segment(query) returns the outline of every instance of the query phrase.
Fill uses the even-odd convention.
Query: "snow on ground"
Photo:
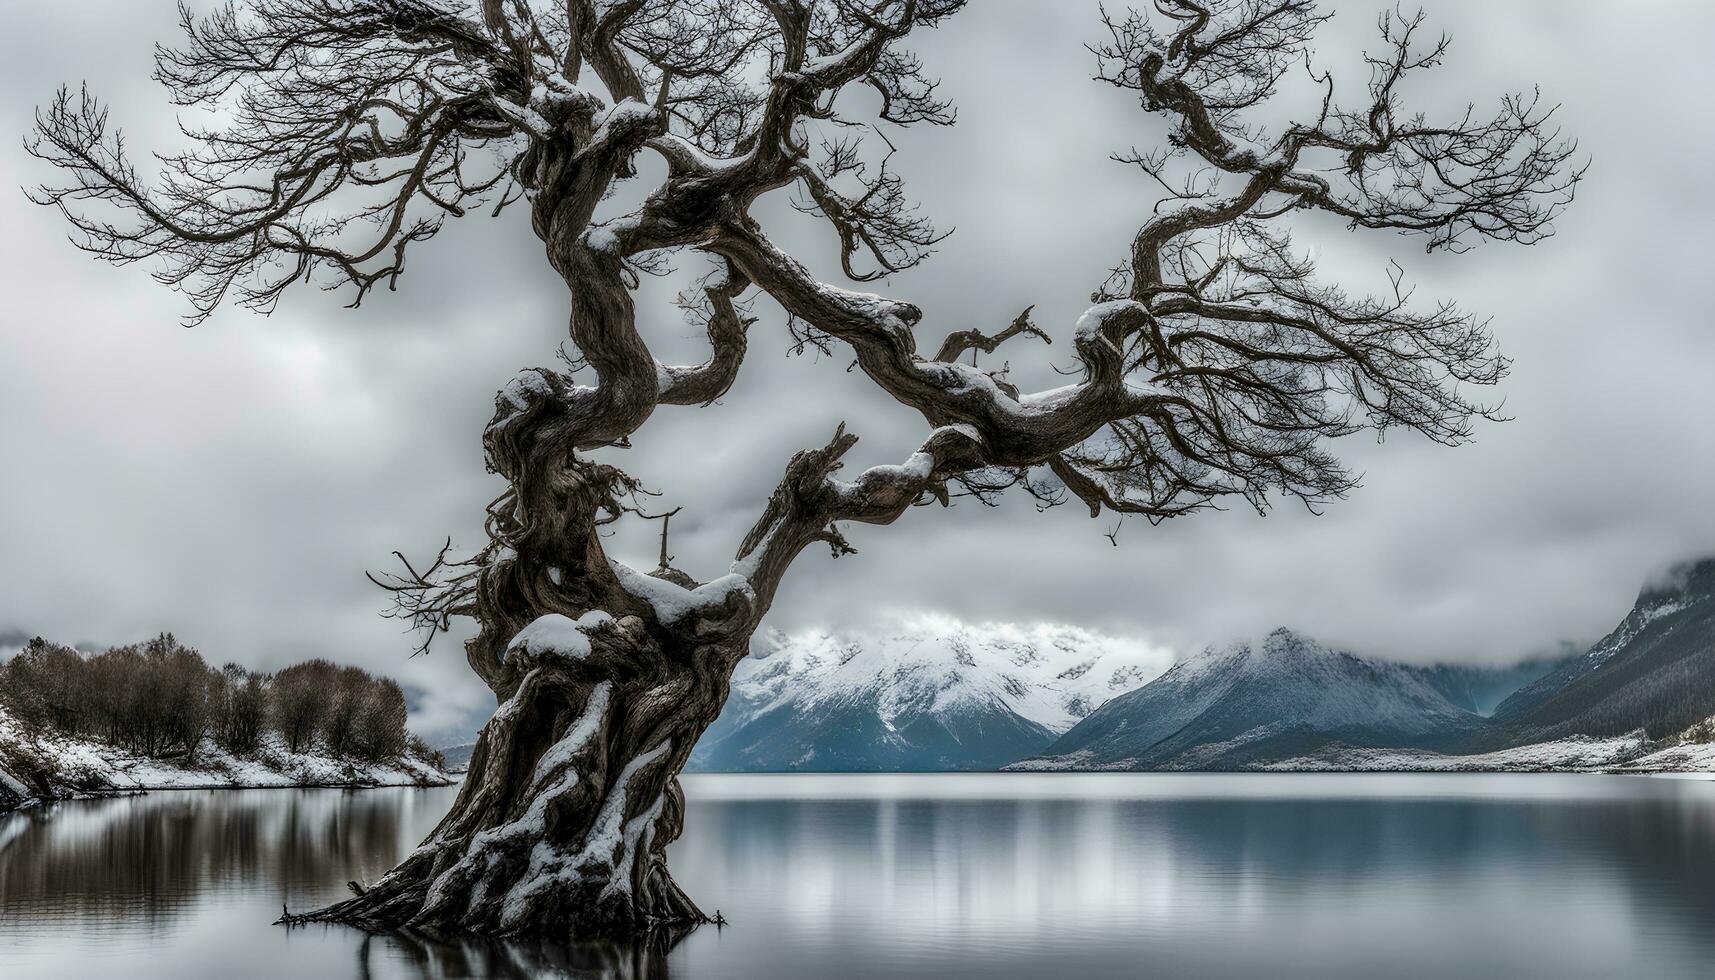
[[[1644,760],[1648,744],[1641,732],[1616,738],[1575,737],[1478,754],[1452,755],[1423,750],[1338,747],[1313,755],[1282,760],[1259,767],[1271,771],[1429,771],[1466,772],[1497,771],[1522,772],[1545,771],[1608,771]]]
[[[1715,776],[1715,744],[1699,743],[1677,745],[1651,752],[1620,767],[1617,771]]]
[[[1288,772],[1555,772],[1640,773],[1715,777],[1715,743],[1684,743],[1663,747],[1661,742],[1650,742],[1641,731],[1610,738],[1580,736],[1483,753],[1458,755],[1415,749],[1336,746],[1319,752],[1249,767],[1253,771]],[[1027,759],[1007,767],[1007,771],[1132,771],[1136,760],[1102,762],[1086,751],[1047,759]]]
[[[45,794],[53,796],[157,789],[328,786],[439,785],[452,783],[457,777],[410,753],[395,760],[371,763],[289,751],[277,733],[266,733],[261,749],[252,757],[236,757],[205,740],[191,765],[182,760],[152,759],[86,739],[32,731],[0,708],[0,810],[30,804]]]

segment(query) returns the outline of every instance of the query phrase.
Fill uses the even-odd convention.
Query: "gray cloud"
[[[1539,83],[1597,164],[1555,239],[1535,248],[1483,247],[1469,255],[1424,257],[1415,241],[1308,224],[1327,274],[1373,289],[1396,256],[1430,296],[1448,295],[1488,314],[1517,369],[1503,390],[1513,422],[1483,427],[1476,445],[1450,451],[1415,440],[1346,440],[1339,450],[1366,475],[1365,487],[1318,518],[1287,508],[1266,518],[1235,511],[1121,530],[1117,549],[1073,507],[1040,514],[1025,500],[914,511],[891,529],[854,529],[855,559],[806,554],[770,622],[783,629],[860,624],[888,611],[934,610],[970,619],[1074,621],[1189,648],[1287,623],[1337,645],[1411,659],[1501,660],[1602,634],[1652,570],[1715,547],[1710,419],[1715,418],[1715,341],[1699,290],[1714,202],[1703,173],[1715,147],[1704,96],[1715,9],[1691,4],[1637,11],[1541,2],[1521,5],[1434,4],[1431,24],[1455,34],[1452,65],[1406,95],[1435,108]],[[482,507],[499,489],[482,468],[478,436],[496,388],[522,366],[548,363],[564,334],[565,298],[519,215],[461,222],[418,255],[400,290],[346,312],[339,297],[305,291],[268,319],[231,311],[188,333],[175,324],[184,304],[140,272],[97,266],[67,245],[54,214],[0,194],[0,272],[8,299],[0,341],[0,455],[7,463],[0,519],[0,626],[117,643],[170,627],[214,657],[267,667],[318,654],[384,669],[424,692],[418,723],[451,727],[487,698],[453,643],[416,660],[362,572],[452,537],[474,545]],[[1158,141],[1163,128],[1121,93],[1091,82],[1094,4],[978,4],[917,45],[961,106],[957,128],[903,134],[896,164],[940,223],[958,230],[932,261],[883,287],[925,308],[925,336],[961,326],[1001,326],[1027,304],[1061,338],[1155,200],[1143,178],[1105,159],[1110,151]],[[703,576],[719,573],[794,449],[820,444],[843,419],[864,437],[853,465],[899,460],[922,437],[923,425],[833,358],[789,358],[778,312],[763,304],[750,359],[730,396],[706,411],[662,410],[622,460],[684,512],[673,528],[679,564]],[[148,77],[149,41],[170,37],[173,5],[111,2],[17,10],[0,52],[0,131],[18,134],[57,84],[87,78],[139,146],[172,143],[172,115]],[[699,341],[669,305],[678,280],[649,283],[642,304],[663,357],[699,358]],[[777,237],[820,268],[831,269],[832,242],[776,200],[762,208]],[[1343,8],[1318,47],[1338,67],[1367,43],[1373,10]],[[1065,342],[1007,352],[1025,386],[1055,384]],[[651,526],[619,529],[616,554],[652,563]],[[7,170],[20,183],[48,176],[11,143]]]

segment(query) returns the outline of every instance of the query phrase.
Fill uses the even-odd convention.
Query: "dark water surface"
[[[347,879],[377,877],[422,837],[452,800],[452,789],[202,791],[76,802],[0,819],[0,977],[139,978],[503,976],[738,978],[949,977],[1218,977],[1703,978],[1715,975],[1715,782],[1610,776],[1505,775],[1013,775],[926,776],[688,776],[688,831],[670,852],[678,879],[708,910],[721,909],[732,925],[701,929],[665,954],[477,943],[452,946],[337,927],[271,927],[283,903],[302,910],[343,896]]]

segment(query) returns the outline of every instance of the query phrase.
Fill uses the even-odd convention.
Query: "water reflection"
[[[364,978],[401,973],[412,976],[444,978],[499,978],[503,980],[525,980],[542,977],[571,977],[595,980],[655,980],[672,976],[666,948],[653,946],[625,947],[615,944],[582,944],[571,946],[541,941],[488,941],[472,939],[440,939],[408,933],[391,933],[379,936],[366,936],[359,942],[357,975]]]
[[[449,804],[430,792],[256,790],[176,792],[67,803],[25,811],[7,823],[7,840],[0,848],[0,926],[43,928],[59,922],[80,926],[95,918],[117,927],[138,923],[163,928],[198,910],[205,895],[222,892],[271,893],[292,904],[328,893],[328,885],[379,875],[436,820]]]
[[[450,803],[453,790],[195,792],[82,802],[0,821],[0,975],[11,977],[110,975],[178,977],[262,976],[700,978],[978,976],[1466,977],[1705,977],[1715,940],[1715,784],[1633,778],[1532,776],[1204,777],[1019,776],[935,777],[691,777],[687,833],[671,854],[681,884],[735,925],[698,931],[670,950],[469,942],[318,926],[288,930],[268,925],[283,903],[298,909],[341,897],[346,879],[376,877],[418,841]]]

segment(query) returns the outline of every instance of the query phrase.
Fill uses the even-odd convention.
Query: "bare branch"
[[[1024,309],[1007,328],[991,337],[975,330],[965,330],[953,332],[943,342],[934,359],[947,362],[954,361],[967,350],[981,350],[986,353],[992,353],[1005,341],[1021,334],[1035,336],[1046,344],[1051,344],[1052,340],[1047,334],[1033,325],[1030,320],[1033,305]]]

